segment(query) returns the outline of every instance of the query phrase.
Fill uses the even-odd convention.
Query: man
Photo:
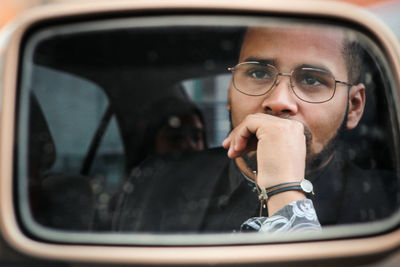
[[[205,149],[206,142],[205,135],[205,123],[203,115],[198,107],[194,103],[187,99],[176,97],[164,97],[151,103],[143,109],[141,125],[139,137],[137,138],[140,145],[138,156],[134,160],[133,164],[138,164],[148,157],[174,152],[196,151]]]
[[[352,51],[349,39],[340,30],[299,27],[295,28],[251,28],[246,31],[241,49],[238,64],[231,69],[233,76],[228,95],[228,110],[231,116],[232,130],[222,145],[227,151],[228,158],[218,149],[176,158],[158,158],[145,163],[133,172],[128,193],[121,198],[121,207],[116,214],[116,226],[119,230],[142,231],[230,231],[245,230],[274,231],[299,229],[318,229],[319,225],[313,206],[322,225],[363,221],[356,209],[372,210],[379,219],[390,214],[391,209],[379,177],[372,174],[364,175],[361,171],[335,155],[335,142],[343,130],[355,128],[362,116],[365,103],[365,86],[359,82],[359,59]],[[362,196],[351,191],[359,185],[359,177],[372,186],[371,190]],[[307,195],[302,189],[304,178],[308,178],[314,185],[315,195]],[[313,190],[307,188],[309,194]]]

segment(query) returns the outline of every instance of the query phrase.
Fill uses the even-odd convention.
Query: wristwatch
[[[283,183],[266,188],[260,188],[259,193],[259,199],[262,200],[266,200],[270,197],[276,194],[288,191],[295,190],[304,192],[306,194],[310,194],[310,193],[314,195],[312,182],[308,181],[310,180],[304,179],[300,182],[293,182]]]
[[[304,193],[309,194],[311,193],[314,194],[313,190],[313,186],[311,182],[309,180],[305,179],[304,179],[300,182],[300,186]]]

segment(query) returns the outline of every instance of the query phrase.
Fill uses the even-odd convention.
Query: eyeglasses
[[[233,73],[233,84],[236,89],[242,93],[251,96],[260,96],[265,94],[277,84],[278,76],[285,76],[290,77],[290,86],[296,96],[303,101],[311,103],[321,103],[326,102],[333,98],[336,90],[336,83],[347,85],[349,87],[353,85],[346,82],[335,80],[334,76],[329,72],[321,69],[305,67],[300,67],[295,69],[290,73],[280,73],[274,65],[264,65],[259,62],[244,62],[227,69]]]

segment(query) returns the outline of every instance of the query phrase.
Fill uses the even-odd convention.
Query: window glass
[[[105,242],[131,244],[197,244],[203,235],[261,232],[266,240],[276,232],[306,232],[315,237],[321,233],[336,236],[357,234],[335,229],[339,226],[358,225],[358,234],[371,232],[370,222],[386,222],[395,217],[400,202],[398,145],[399,129],[395,100],[397,96],[389,64],[381,50],[367,36],[354,30],[332,25],[319,25],[315,22],[229,17],[193,17],[106,21],[73,26],[60,26],[37,32],[27,44],[20,93],[17,145],[18,160],[17,169],[18,189],[22,224],[36,237],[61,242]],[[252,242],[225,235],[215,243]],[[85,233],[78,241],[63,230]],[[375,231],[387,229],[388,223],[381,223]],[[182,239],[171,238],[168,234],[183,235]],[[157,240],[148,237],[148,233],[157,234]],[[195,238],[185,238],[189,234],[195,234]]]
[[[33,69],[32,90],[30,97],[31,102],[30,123],[30,153],[29,161],[31,172],[31,199],[39,199],[38,204],[44,210],[61,211],[50,219],[38,208],[32,212],[41,221],[50,226],[71,228],[83,226],[75,226],[84,221],[89,227],[95,219],[99,229],[110,223],[109,207],[112,197],[118,191],[121,180],[124,175],[124,156],[121,138],[115,116],[110,111],[108,99],[100,87],[86,79],[57,70],[35,65]],[[87,214],[82,215],[82,221],[75,222],[70,213],[63,214],[62,208],[57,207],[65,207],[70,212],[80,207],[69,203],[59,204],[64,201],[74,201],[75,198],[80,199],[78,195],[86,193],[81,189],[85,187],[92,194],[81,199],[83,206],[87,206],[87,201],[91,198],[96,199],[89,209],[93,209],[92,217],[86,218]],[[50,191],[61,190],[65,186],[71,191],[53,195]],[[39,192],[45,195],[39,196]]]
[[[54,141],[57,156],[53,166],[49,171],[56,172],[79,172],[82,166],[82,160],[87,152],[91,141],[106,109],[108,102],[106,97],[98,86],[86,80],[70,74],[39,66],[35,66],[33,76],[32,86],[34,95],[35,95],[40,106]]]
[[[205,116],[207,128],[206,129],[206,134],[209,147],[216,147],[220,146],[225,137],[229,133],[230,127],[228,115],[226,112],[227,94],[231,78],[231,74],[221,74],[219,75],[203,78],[197,78],[183,81],[183,86],[185,91],[193,102],[195,102]]]

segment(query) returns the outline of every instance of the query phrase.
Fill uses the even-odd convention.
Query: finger
[[[237,136],[237,129],[235,129],[235,130],[231,132],[229,142],[228,157],[233,158],[234,158],[240,155],[241,153],[240,154],[241,150],[237,151],[236,146],[237,148],[236,134]]]
[[[231,134],[230,134],[223,140],[222,145],[225,149],[228,149],[230,145],[231,141]]]
[[[233,145],[231,145],[228,150],[227,155],[229,158],[234,158],[236,157],[236,153],[233,148]]]
[[[259,126],[259,123],[257,123],[258,116],[254,115],[250,115],[239,125],[234,129],[224,141],[223,144],[225,148],[229,148],[228,153],[228,157],[232,158],[243,155],[243,154],[256,149],[257,139],[255,136],[255,132]]]
[[[244,123],[236,128],[234,136],[232,137],[234,145],[234,151],[236,152],[240,152],[244,151],[247,147],[249,139],[254,136],[255,133],[250,129],[249,128],[250,123],[251,125],[251,120],[245,120]]]
[[[228,150],[227,154],[229,158],[234,158],[235,156],[234,149],[234,145],[232,136],[234,135],[233,131],[223,140],[222,145],[225,149],[229,149]]]
[[[240,156],[249,151],[248,146],[248,140],[250,140],[246,137],[240,136],[236,131],[235,133],[231,139],[229,148],[228,153],[228,157],[233,158]]]
[[[241,133],[237,133],[234,138],[234,144],[233,148],[235,152],[239,152],[239,153],[246,149],[248,141],[248,138],[251,136],[241,135],[239,134]]]

